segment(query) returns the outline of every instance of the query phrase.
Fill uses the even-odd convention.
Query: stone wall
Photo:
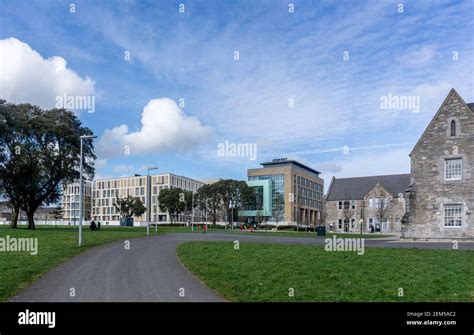
[[[388,226],[385,232],[401,232],[401,220],[405,212],[405,200],[404,196],[400,197],[395,197],[389,194],[384,188],[377,185],[365,196],[363,200],[355,200],[355,209],[350,208],[353,212],[352,218],[356,219],[354,229],[349,222],[349,232],[360,232],[360,220],[362,216],[364,220],[362,227],[362,231],[366,233],[370,231],[368,222],[370,218],[376,219],[376,208],[369,208],[369,199],[377,196],[390,197],[391,199],[388,205],[386,216],[388,220]],[[345,214],[343,209],[339,209],[339,201],[326,201],[325,206],[325,222],[327,229],[330,229],[332,223],[333,231],[340,232],[344,231],[344,224]],[[341,219],[343,223],[342,228],[339,228],[338,223]]]
[[[474,113],[460,99],[454,89],[450,93],[411,154],[411,174],[413,189],[410,200],[410,206],[408,216],[408,223],[402,236],[409,238],[474,238],[474,220],[472,212],[474,204],[474,178],[473,174],[474,154]],[[442,207],[447,204],[464,204],[463,226],[458,228],[444,227],[444,211]],[[445,181],[445,162],[446,158],[462,158],[463,164],[462,179],[454,181]],[[457,120],[457,137],[449,137],[450,120]]]

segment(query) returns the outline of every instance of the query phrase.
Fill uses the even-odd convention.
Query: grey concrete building
[[[405,200],[404,193],[410,182],[410,174],[398,174],[396,175],[387,175],[346,178],[332,178],[325,200],[325,224],[329,231],[340,232],[401,232],[401,221],[405,212]]]
[[[474,103],[466,104],[456,91],[452,89],[446,98],[410,154],[411,162],[411,186],[406,190],[407,206],[407,212],[404,218],[403,232],[402,236],[408,238],[450,239],[455,238],[474,238],[474,216],[472,212],[474,205],[474,177],[473,173],[474,155]]]

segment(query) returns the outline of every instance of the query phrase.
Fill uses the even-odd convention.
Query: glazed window
[[[463,209],[463,205],[461,204],[454,204],[452,205],[445,205],[444,208],[444,226],[447,227],[461,227],[463,219],[462,220]]]
[[[445,180],[461,180],[462,178],[462,161],[461,157],[456,159],[449,159],[445,160]]]
[[[450,135],[451,137],[455,137],[456,135],[456,121],[454,120],[452,120],[450,124]]]

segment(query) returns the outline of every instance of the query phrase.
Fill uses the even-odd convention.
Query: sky
[[[262,1],[191,0],[173,1],[45,1],[0,0],[0,97],[14,103],[29,102],[47,109],[56,107],[62,97],[78,98],[72,106],[83,124],[96,133],[96,179],[147,173],[147,167],[158,166],[158,172],[170,172],[200,180],[223,178],[246,179],[246,169],[259,167],[259,163],[282,157],[296,159],[321,172],[327,187],[332,176],[341,177],[409,173],[409,154],[451,88],[455,88],[466,102],[474,102],[474,10],[472,1],[315,1]],[[78,102],[83,97],[91,100],[93,108],[86,108]]]

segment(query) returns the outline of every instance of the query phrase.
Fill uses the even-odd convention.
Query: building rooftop
[[[334,177],[331,182],[326,198],[327,201],[350,200],[363,200],[367,193],[375,187],[378,183],[388,191],[393,197],[397,197],[400,193],[404,194],[410,183],[410,174],[396,174],[394,175],[371,176],[348,178],[343,178],[337,179]]]
[[[272,161],[268,162],[260,163],[264,167],[268,167],[276,165],[280,165],[293,164],[319,175],[321,172],[309,167],[306,165],[299,162],[298,161],[285,158],[280,158],[278,159],[273,159]]]
[[[466,104],[474,113],[474,102],[472,103],[468,103]]]

